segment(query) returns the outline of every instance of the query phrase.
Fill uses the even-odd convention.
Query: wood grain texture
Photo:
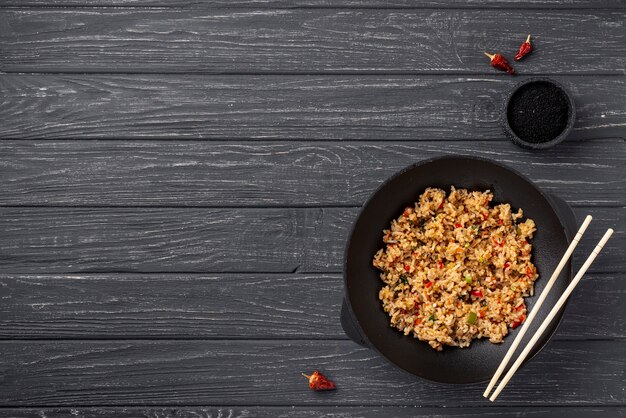
[[[457,72],[477,74],[495,74],[482,51],[502,51],[509,54],[516,52],[526,33],[535,34],[536,51],[518,68],[521,74],[625,74],[626,41],[625,12],[598,9],[578,10],[462,10],[298,9],[244,10],[211,8],[200,13],[192,9],[4,9],[0,10],[0,21],[6,29],[0,33],[1,71],[8,72],[211,72],[354,72]]]
[[[0,270],[6,273],[151,272],[273,272],[277,273],[340,272],[345,244],[349,230],[358,212],[358,208],[241,208],[231,209],[183,208],[0,208]],[[590,213],[594,218],[592,233],[585,234],[577,249],[577,254],[588,254],[598,241],[600,232],[612,226],[617,230],[591,269],[595,272],[626,272],[626,260],[623,256],[626,235],[619,227],[623,222],[626,208],[616,208],[575,208],[578,220]]]
[[[500,118],[504,99],[521,77],[473,76],[382,76],[368,75],[338,76],[266,75],[260,76],[174,75],[81,75],[1,74],[0,82],[0,138],[107,138],[112,139],[149,138],[286,139],[291,140],[314,139],[438,140],[463,139],[504,139]],[[555,77],[570,89],[575,98],[577,110],[577,122],[570,139],[577,140],[624,136],[626,120],[623,98],[626,94],[626,80],[622,77],[582,76]]]
[[[439,9],[456,8],[509,8],[518,9],[535,8],[566,9],[585,8],[620,9],[626,5],[625,0],[569,0],[565,2],[561,0],[89,0],[3,0],[0,7],[51,7],[94,6],[137,7],[192,8],[203,9],[214,7],[243,8],[296,8],[300,7],[313,8],[409,8],[435,8]]]
[[[46,408],[0,409],[0,415],[15,418],[36,418],[78,416],[85,418],[115,417],[120,418],[239,418],[249,417],[270,418],[377,418],[381,417],[394,418],[418,417],[427,418],[497,417],[502,416],[520,418],[552,418],[593,417],[604,418],[608,416],[618,418],[626,416],[626,407],[501,407],[495,406],[466,408],[382,407],[347,407],[343,406],[309,407],[207,407],[152,407]]]
[[[0,392],[0,402],[5,406],[120,405],[204,405],[217,403],[223,405],[376,405],[402,405],[437,406],[446,398],[446,406],[485,406],[489,403],[481,396],[484,384],[459,386],[438,384],[420,380],[389,365],[374,352],[347,341],[244,341],[84,341],[0,342],[0,368],[2,372],[4,389]],[[623,406],[625,402],[623,360],[626,355],[626,341],[568,342],[554,341],[516,375],[500,399],[508,405],[608,405]],[[319,369],[338,384],[338,391],[326,393],[312,393],[300,373]]]
[[[244,338],[275,339],[346,339],[338,320],[343,293],[342,275],[236,274],[202,275],[153,274],[149,275],[125,274],[93,274],[85,275],[0,275],[0,338],[72,339],[197,338],[238,339]],[[570,301],[562,323],[555,339],[605,339],[626,337],[626,284],[623,275],[591,274],[584,279]]]
[[[0,166],[3,180],[0,184],[0,205],[117,206],[229,206],[362,205],[380,184],[394,173],[419,160],[441,155],[466,154],[495,159],[525,174],[542,188],[578,206],[626,206],[625,190],[626,142],[620,139],[579,142],[568,141],[552,149],[536,153],[523,150],[506,141],[469,141],[449,142],[444,146],[438,141],[402,142],[345,142],[340,144],[327,142],[271,142],[245,143],[193,141],[54,141],[6,140],[1,143]]]

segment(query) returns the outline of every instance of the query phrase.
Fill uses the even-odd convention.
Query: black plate
[[[440,187],[448,192],[451,186],[476,190],[491,190],[494,194],[494,203],[509,202],[515,212],[521,206],[526,217],[533,218],[538,228],[531,242],[533,246],[532,260],[538,270],[539,278],[535,284],[535,296],[527,299],[528,310],[532,310],[536,300],[569,245],[570,238],[576,233],[576,220],[570,208],[560,199],[544,194],[529,180],[520,174],[495,162],[474,157],[459,156],[433,159],[421,162],[406,169],[386,181],[364,205],[355,223],[346,248],[344,272],[345,299],[341,320],[345,331],[353,340],[376,351],[386,359],[408,372],[425,379],[446,383],[472,383],[490,380],[516,335],[517,330],[512,330],[502,344],[493,344],[486,340],[474,340],[469,348],[446,347],[440,352],[433,350],[427,343],[401,333],[389,325],[389,319],[378,298],[378,293],[383,284],[379,277],[379,271],[372,266],[373,255],[383,246],[382,231],[389,227],[391,220],[398,217],[406,206],[412,205],[427,187]],[[556,282],[525,337],[527,341],[541,323],[571,280],[571,263],[568,263]],[[540,351],[554,333],[562,316],[562,309],[528,358]]]

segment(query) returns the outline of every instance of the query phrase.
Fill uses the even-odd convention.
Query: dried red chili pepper
[[[301,374],[309,380],[309,385],[310,389],[317,391],[334,390],[336,387],[334,383],[328,379],[323,375],[317,371],[313,371],[315,372],[311,375]]]
[[[530,42],[530,34],[529,34],[525,42],[521,44],[521,45],[517,54],[514,58],[515,62],[520,60],[531,52],[533,48]]]
[[[515,71],[505,58],[499,53],[494,54],[490,54],[486,52],[483,53],[490,58],[491,62],[491,66],[502,71],[504,71],[511,75],[515,74]]]

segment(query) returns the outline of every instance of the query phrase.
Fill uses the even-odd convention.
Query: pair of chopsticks
[[[534,335],[500,383],[489,399],[492,402],[496,399],[526,358],[546,329],[563,306],[572,292],[611,236],[614,231],[609,228],[557,302]],[[491,380],[487,388],[483,394],[484,397],[488,397],[490,392],[497,382],[521,341],[540,308],[550,290],[566,264],[591,221],[592,217],[588,215],[581,226],[562,258],[536,303],[519,332]]]

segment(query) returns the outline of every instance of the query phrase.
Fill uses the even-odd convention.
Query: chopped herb
[[[409,284],[408,281],[407,277],[404,275],[400,275],[400,279],[402,282],[403,283],[407,285]]]
[[[419,225],[421,229],[424,229],[427,221],[425,220],[427,219],[423,219],[420,221],[420,225]]]
[[[431,314],[428,319],[431,321],[434,321],[436,319],[434,315],[435,314]]]
[[[477,320],[477,314],[474,312],[470,312],[467,321],[467,323],[471,325],[475,324],[475,323]]]
[[[465,277],[464,277],[466,282],[471,285],[473,281],[471,276],[469,275],[465,275]]]

